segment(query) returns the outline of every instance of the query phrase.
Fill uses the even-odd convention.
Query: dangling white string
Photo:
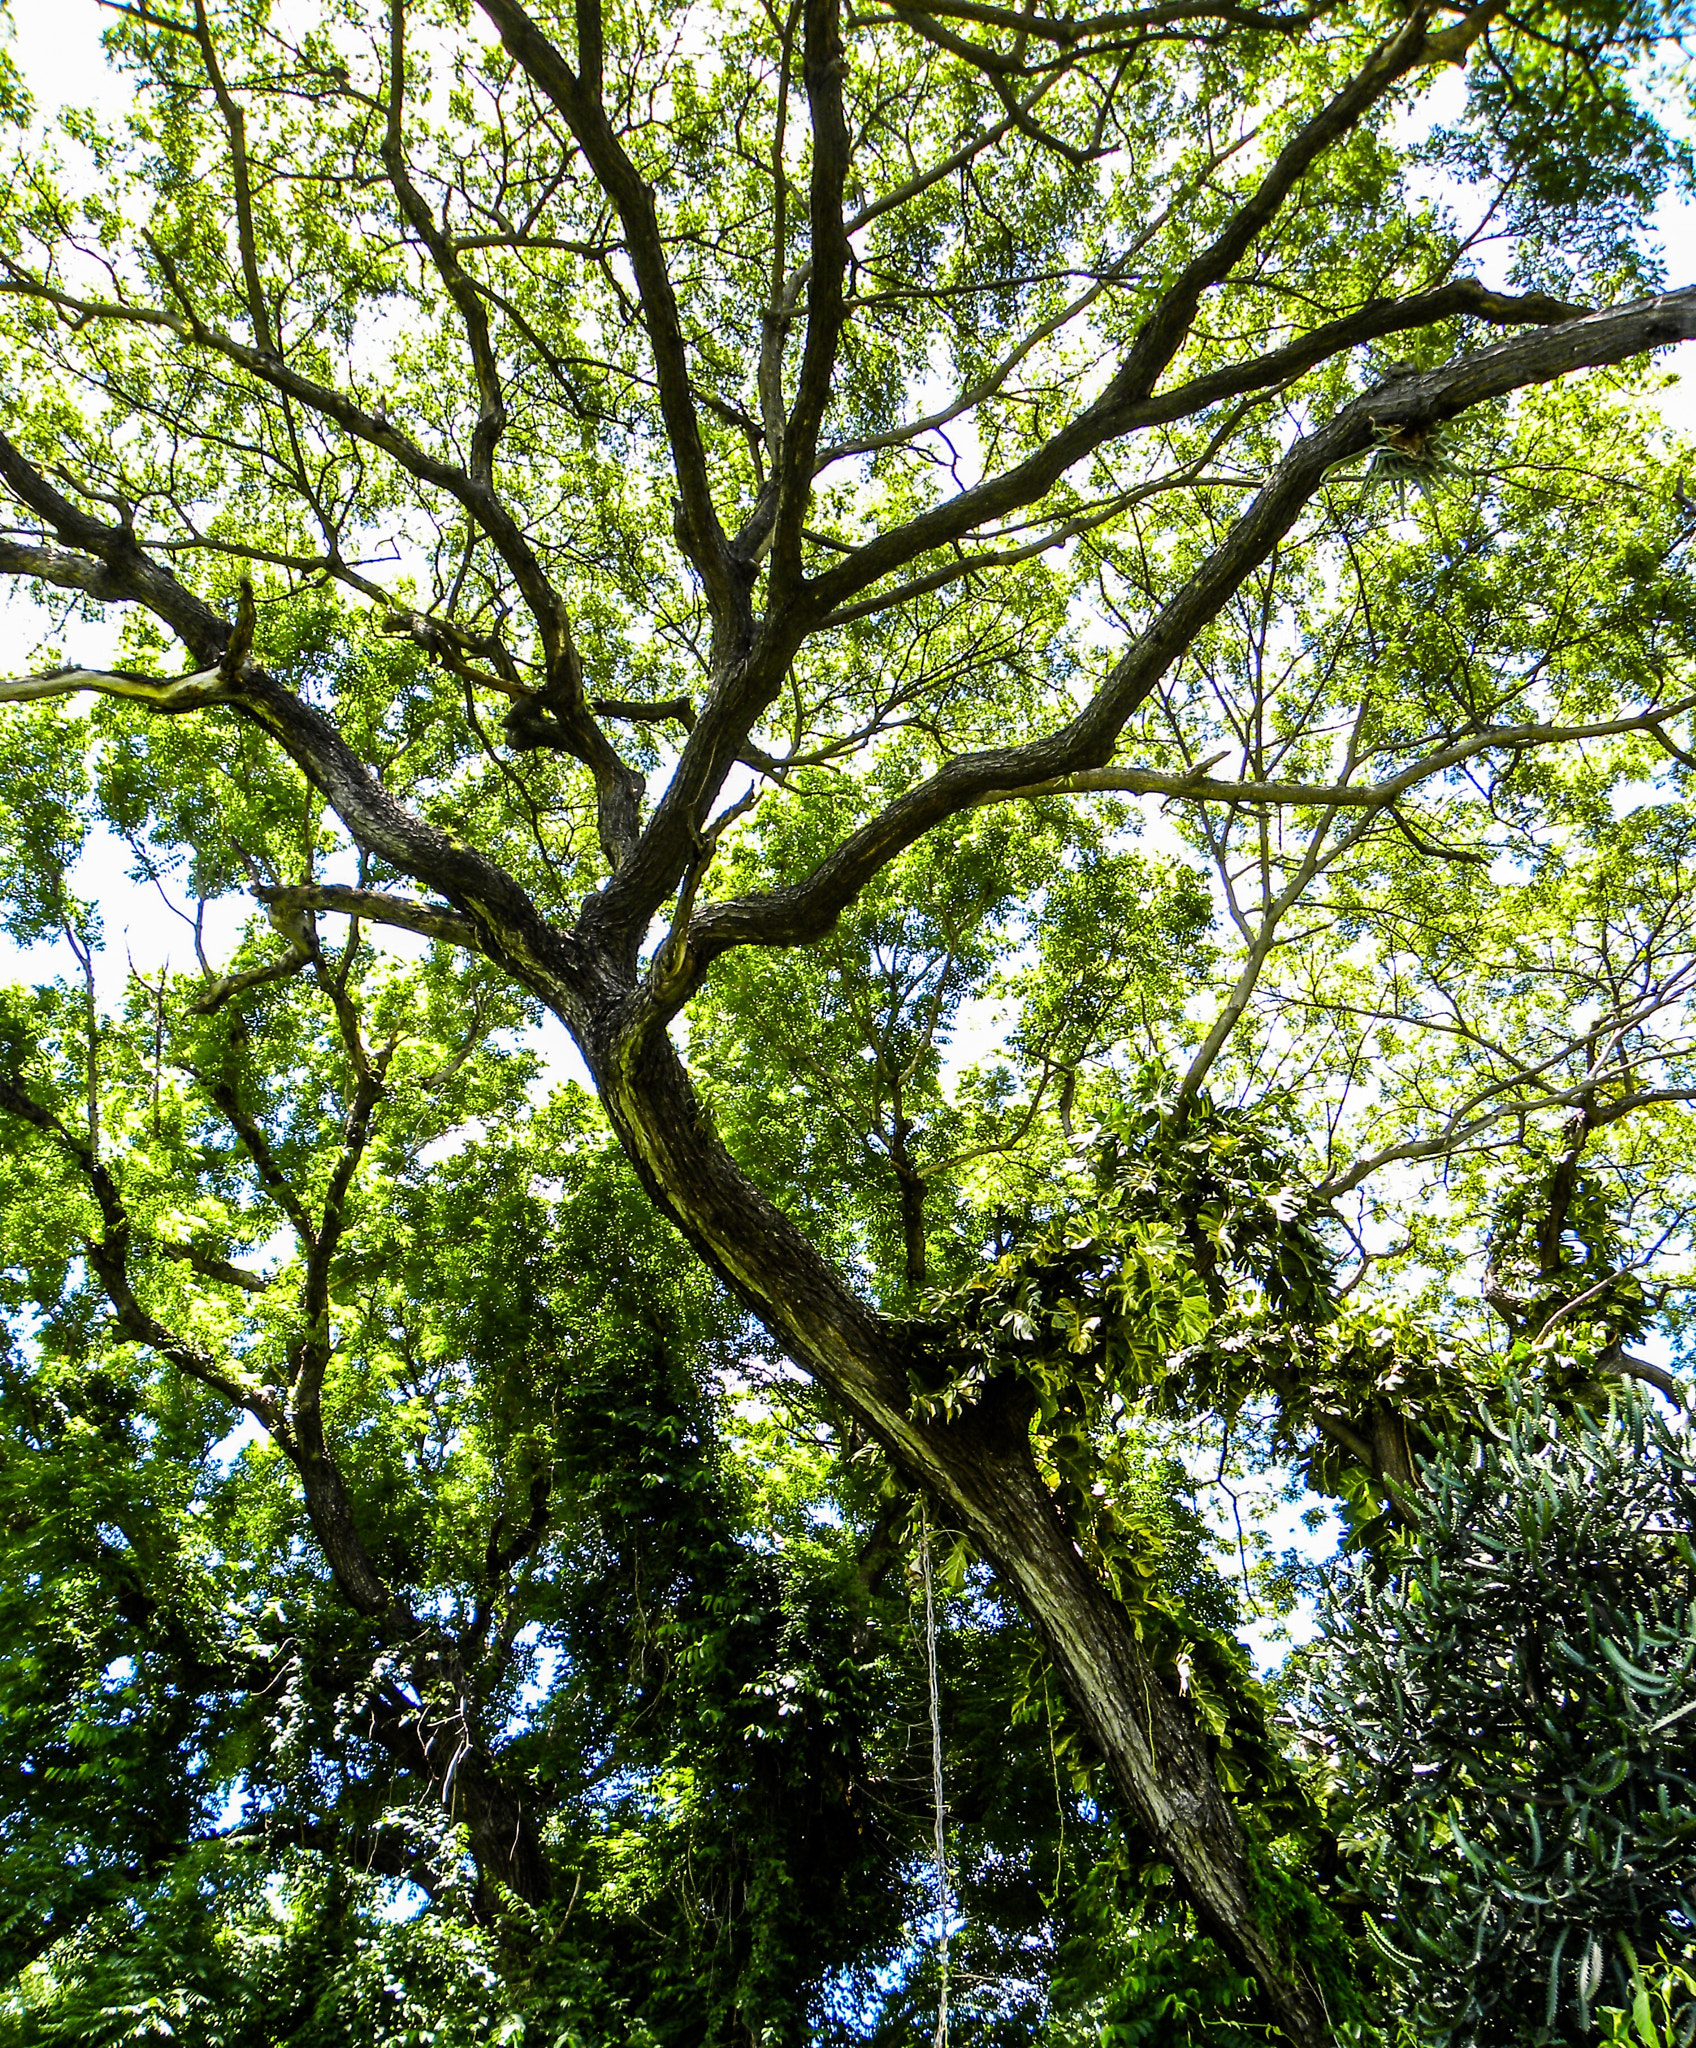
[[[921,1499],[921,1535],[920,1554],[924,1594],[932,1748],[934,1815],[934,1850],[937,1878],[937,1905],[940,1928],[939,1960],[940,1984],[933,2048],[947,2048],[948,2030],[950,1888],[946,1854],[942,1742],[932,1573],[927,1509]]]

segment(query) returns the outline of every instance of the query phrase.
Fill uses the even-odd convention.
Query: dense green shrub
[[[1365,1569],[1332,1584],[1313,1707],[1349,1789],[1352,1843],[1361,1856],[1372,1937],[1388,1962],[1421,2048],[1473,2048],[1596,2040],[1607,2009],[1631,2015],[1651,1978],[1669,1987],[1651,2031],[1687,2044],[1696,2032],[1696,2008],[1670,1965],[1696,1938],[1696,1444],[1642,1399],[1621,1397],[1604,1416],[1561,1416],[1527,1392],[1501,1421],[1424,1466],[1424,1500],[1401,1557],[1388,1571]]]

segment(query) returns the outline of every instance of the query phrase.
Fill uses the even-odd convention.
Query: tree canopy
[[[0,994],[4,1564],[5,1932],[21,2039],[159,2024],[277,2041],[404,2036],[693,2042],[907,2039],[945,1999],[978,2040],[1324,2039],[1382,2023],[1363,1926],[1383,1907],[1348,1843],[1335,1777],[1238,1640],[1252,1604],[1288,1605],[1303,1575],[1238,1498],[1257,1478],[1333,1504],[1375,1587],[1425,1526],[1426,1460],[1537,1400],[1577,1439],[1628,1380],[1676,1393],[1688,1321],[1696,956],[1696,616],[1683,459],[1651,402],[1696,311],[1652,240],[1656,203],[1692,183],[1688,9],[1651,0],[1359,6],[1169,0],[1097,13],[953,0],[606,8],[600,0],[111,0],[105,43],[130,105],[44,124],[0,45],[0,570],[36,603],[37,651],[0,690],[0,911],[40,975]],[[182,935],[168,967],[122,970],[90,873],[118,858]],[[541,1054],[547,1020],[570,1034],[587,1086],[561,1085]],[[385,1920],[403,1879],[431,1903],[414,1923]]]

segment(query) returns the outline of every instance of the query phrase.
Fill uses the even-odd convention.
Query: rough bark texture
[[[712,1130],[668,1041],[654,1036],[634,1062],[601,1045],[590,1054],[609,1114],[649,1188],[706,1258],[801,1362],[858,1418],[906,1472],[939,1494],[1018,1599],[1053,1658],[1071,1702],[1099,1747],[1120,1797],[1178,1874],[1203,1925],[1261,1986],[1269,2009],[1290,2041],[1306,2048],[1327,2038],[1322,2004],[1255,1897],[1242,1829],[1192,1717],[1148,1663],[1125,1612],[1086,1566],[1036,1468],[1029,1440],[1030,1409],[1018,1389],[1003,1386],[953,1424],[915,1421],[899,1338],[860,1302],[804,1236],[744,1178]]]

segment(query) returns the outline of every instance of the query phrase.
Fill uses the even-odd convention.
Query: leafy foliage
[[[253,2048],[253,2044],[369,2042],[376,2048],[471,2048],[471,2044],[516,2042],[522,2032],[500,1990],[485,1941],[465,1924],[431,1916],[394,1920],[380,1884],[344,1866],[282,1847],[266,1858],[249,1846],[209,1845],[177,1861],[160,1881],[79,1928],[75,1938],[55,1947],[50,1964],[24,1978],[0,2010],[0,2041],[39,2048],[118,2048],[121,2043],[166,2039],[196,2048]]]
[[[1532,1465],[1621,1373],[1672,1385],[1688,1333],[1696,1080],[1696,611],[1680,460],[1649,407],[1655,350],[1696,333],[1696,292],[1661,291],[1652,210],[1690,179],[1685,7],[1656,0],[1075,10],[519,0],[147,0],[104,24],[123,107],[38,109],[0,46],[0,562],[41,639],[0,696],[0,1196],[0,1931],[13,2037],[363,2041],[426,2035],[713,2048],[917,2036],[937,1999],[927,1672],[912,1622],[915,1509],[940,1553],[940,1714],[962,2037],[1244,2042],[1375,2026],[1321,1768],[1288,1741],[1244,1624],[1312,1567],[1276,1556],[1273,1516],[1336,1501],[1351,1545],[1393,1573],[1418,1527],[1421,1452],[1513,1413],[1510,1356],[1549,1401]],[[1633,1924],[1632,2029],[1676,2028],[1686,1958]]]
[[[1329,1646],[1317,1666],[1308,1726],[1347,1784],[1373,1939],[1402,1981],[1421,2040],[1522,2045],[1594,2039],[1600,2009],[1641,2015],[1648,2048],[1650,1963],[1686,1937],[1696,1910],[1691,1884],[1696,1802],[1696,1476],[1689,1438],[1642,1400],[1622,1398],[1605,1416],[1567,1423],[1525,1388],[1510,1415],[1426,1464],[1420,1512],[1400,1557],[1339,1586],[1328,1610]],[[1685,1977],[1662,1961],[1660,2027],[1684,2041],[1696,2023]]]

